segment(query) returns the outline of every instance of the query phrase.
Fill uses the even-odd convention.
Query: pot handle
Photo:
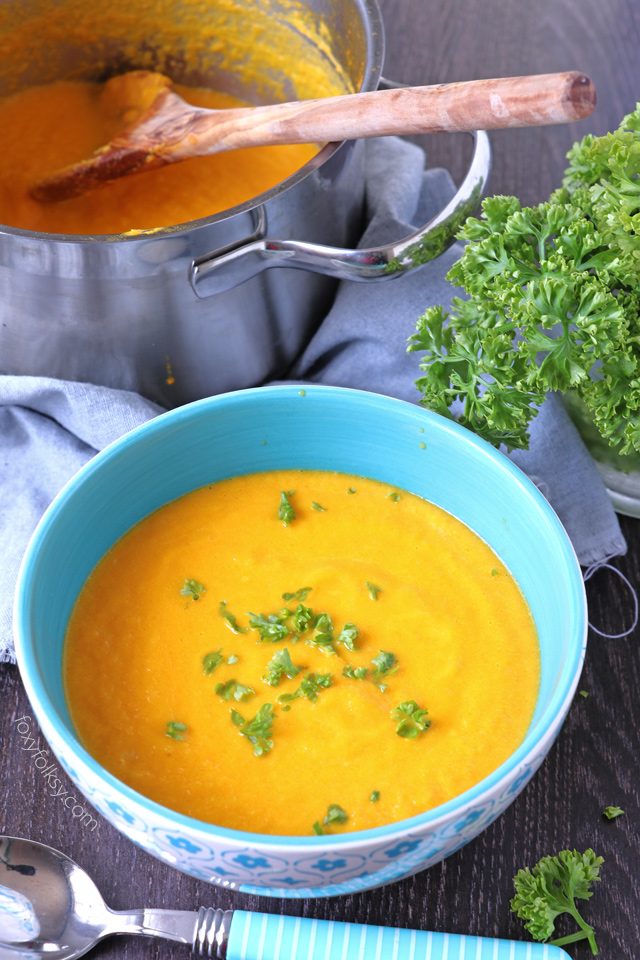
[[[469,135],[474,138],[474,149],[469,168],[459,188],[449,203],[433,218],[411,234],[396,242],[364,249],[341,248],[300,241],[254,237],[222,252],[206,255],[192,262],[190,274],[191,283],[197,297],[204,298],[230,290],[269,268],[278,266],[303,269],[341,279],[356,281],[377,281],[393,279],[437,257],[451,245],[461,224],[477,207],[488,178],[490,167],[490,143],[486,131],[477,131]]]

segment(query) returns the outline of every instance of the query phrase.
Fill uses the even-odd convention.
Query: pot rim
[[[170,237],[229,219],[236,215],[248,212],[265,204],[294,186],[324,164],[345,145],[346,140],[327,144],[303,166],[293,174],[270,189],[242,203],[213,215],[160,228],[151,228],[129,235],[125,233],[107,234],[68,234],[37,231],[14,227],[0,223],[0,237],[15,236],[27,239],[40,239],[74,244],[87,243],[105,243],[146,241]],[[363,77],[359,92],[375,91],[381,78],[385,53],[385,42],[384,25],[378,0],[353,0],[361,16],[366,46],[366,55]]]

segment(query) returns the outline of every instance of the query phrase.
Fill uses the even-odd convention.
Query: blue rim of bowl
[[[65,746],[106,788],[144,808],[152,815],[169,820],[173,827],[194,830],[214,840],[219,839],[266,848],[295,848],[306,849],[353,846],[383,839],[392,839],[426,826],[436,826],[453,814],[464,818],[466,807],[489,792],[517,768],[539,753],[540,744],[555,736],[577,686],[586,648],[588,624],[585,588],[578,560],[568,536],[556,513],[532,481],[504,455],[470,431],[453,421],[406,401],[352,388],[294,384],[251,388],[222,394],[196,401],[165,413],[135,428],[103,449],[75,474],[60,491],[45,512],[33,533],[19,571],[15,597],[13,624],[17,659],[24,686],[36,714],[41,711]],[[451,434],[457,443],[465,442],[499,465],[544,514],[554,528],[567,568],[574,567],[580,587],[572,598],[576,616],[575,643],[572,658],[565,662],[549,704],[535,725],[529,729],[522,743],[503,763],[477,784],[443,804],[417,815],[375,828],[322,836],[269,835],[237,830],[198,820],[159,804],[128,786],[102,767],[69,731],[46,693],[28,639],[28,617],[27,602],[31,578],[30,571],[49,528],[85,479],[101,468],[102,463],[120,455],[121,451],[136,443],[139,436],[162,432],[166,425],[190,419],[194,411],[242,404],[253,397],[276,395],[294,400],[300,398],[302,387],[304,395],[349,396],[371,404],[413,413],[418,420],[436,422],[439,429]]]

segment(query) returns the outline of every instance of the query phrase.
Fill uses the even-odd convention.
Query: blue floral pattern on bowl
[[[580,567],[559,521],[538,490],[506,458],[456,424],[407,403],[358,391],[333,388],[280,386],[219,396],[179,408],[131,432],[102,452],[76,475],[48,509],[30,543],[19,578],[14,618],[18,663],[40,728],[69,777],[100,814],[148,852],[181,871],[220,886],[280,897],[321,896],[355,892],[390,882],[429,867],[469,842],[498,817],[530,780],[555,740],[575,692],[584,655],[587,617]],[[376,478],[430,499],[468,524],[494,549],[515,576],[529,604],[540,636],[542,672],[538,705],[522,745],[492,775],[454,800],[404,821],[369,830],[316,837],[278,837],[241,832],[195,821],[148,800],[104,770],[82,747],[69,720],[61,678],[62,647],[70,610],[89,572],[112,543],[143,516],[186,491],[237,473],[290,467],[326,469]],[[417,441],[427,444],[427,460]]]

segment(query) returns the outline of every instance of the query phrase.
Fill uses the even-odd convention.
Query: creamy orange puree
[[[168,226],[211,215],[253,198],[298,171],[319,149],[313,145],[280,146],[248,149],[198,158],[102,186],[93,192],[55,204],[38,203],[28,193],[32,185],[63,167],[86,158],[123,129],[128,116],[114,107],[101,84],[78,81],[60,81],[45,85],[29,88],[0,100],[0,128],[3,132],[0,156],[0,222],[15,227],[46,232],[80,234],[106,234]],[[192,105],[217,108],[247,105],[227,95],[202,88],[174,87]]]
[[[85,746],[108,770],[143,794],[175,810],[222,826],[274,834],[311,834],[316,821],[328,832],[365,829],[420,813],[459,794],[493,771],[521,742],[532,717],[539,683],[539,652],[532,617],[515,581],[488,546],[459,521],[427,501],[373,481],[325,472],[286,471],[238,477],[193,492],[156,511],[126,534],[98,564],[82,591],[70,621],[64,659],[65,683],[72,719]],[[235,635],[219,608],[236,617],[240,628],[248,628],[250,613],[268,615],[298,605],[281,594],[311,587],[303,605],[332,616],[335,638],[349,622],[360,631],[352,652],[336,641],[333,656],[292,635],[280,642],[261,642],[256,629]],[[272,749],[259,757],[230,715],[234,708],[248,721],[266,704],[273,704]],[[408,700],[427,710],[431,725],[412,740],[398,735],[391,710]],[[394,653],[398,670],[382,678],[349,679],[342,674],[346,665],[370,667],[381,651]],[[262,678],[272,656],[285,648],[301,673],[270,687]],[[277,697],[295,692],[309,672],[332,675],[331,686],[320,690],[315,703],[302,696],[279,705]],[[233,680],[256,691],[242,702],[222,700],[215,687]],[[277,515],[281,491],[290,491],[296,518],[286,527]],[[344,824],[321,825],[329,805],[338,804],[349,817]],[[220,650],[223,660],[208,676],[203,668],[203,657]],[[198,600],[183,589],[190,579],[206,588]],[[179,740],[166,735],[179,723]]]

